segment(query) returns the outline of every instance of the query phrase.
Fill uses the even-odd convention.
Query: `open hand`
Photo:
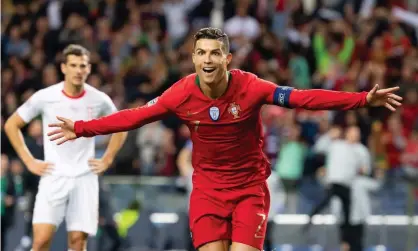
[[[369,105],[373,107],[376,107],[383,106],[392,111],[396,111],[397,106],[398,108],[402,104],[398,101],[402,101],[402,97],[399,96],[393,93],[398,90],[399,90],[399,87],[388,88],[379,90],[379,86],[375,85],[373,89],[368,93],[366,98]]]
[[[34,160],[27,164],[27,167],[31,173],[36,174],[34,175],[42,176],[46,174],[50,174],[52,170],[53,164],[48,162],[43,161],[36,159],[34,159]]]
[[[67,141],[72,140],[77,138],[74,128],[74,123],[72,120],[57,116],[57,119],[61,121],[63,123],[55,123],[47,125],[50,127],[56,128],[58,128],[46,134],[51,137],[50,138],[51,141],[59,140],[56,145],[61,145]]]

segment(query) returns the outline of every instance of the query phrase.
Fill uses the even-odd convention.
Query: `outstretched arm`
[[[366,95],[367,97],[367,92],[356,93],[344,92],[340,92],[317,89],[309,90],[300,90],[294,89],[289,92],[289,99],[287,105],[292,108],[302,108],[312,110],[326,110],[330,109],[337,110],[348,110],[363,107],[367,104]],[[279,88],[276,92],[280,92]]]
[[[150,106],[146,105],[139,107],[131,109],[126,109],[101,118],[88,121],[75,121],[74,126],[75,133],[77,137],[92,137],[92,136],[109,134],[117,132],[128,131],[133,129],[138,128],[144,125],[161,119],[165,116],[169,114],[169,110],[165,107],[159,102],[155,104]]]
[[[379,90],[377,85],[369,92],[343,92],[318,89],[306,90],[299,90],[289,87],[279,86],[266,80],[258,79],[257,83],[258,89],[264,94],[264,102],[268,104],[274,104],[289,108],[302,108],[310,110],[348,110],[368,106],[384,106],[390,110],[395,111],[397,107],[401,105],[399,102],[403,98],[393,93],[399,89],[398,87],[383,89]]]
[[[392,111],[396,111],[397,107],[401,106],[402,97],[401,97],[393,93],[399,89],[399,87],[388,88],[379,90],[379,86],[377,85],[369,92],[342,92],[323,90],[308,90],[304,91],[300,90],[295,90],[290,96],[290,105],[294,107],[299,107],[314,110],[325,110],[329,109],[340,110],[346,110],[359,108],[367,106],[376,107],[383,106]]]
[[[62,122],[60,123],[50,124],[49,127],[55,127],[56,129],[48,133],[48,136],[51,136],[50,140],[54,141],[60,139],[60,141],[56,144],[61,144],[67,141],[80,137],[92,137],[96,135],[102,135],[132,130],[133,129],[138,128],[144,125],[158,120],[169,114],[170,111],[160,102],[150,105],[146,105],[136,108],[123,110],[101,118],[88,121],[76,121],[74,122],[68,119],[60,117],[56,117]]]

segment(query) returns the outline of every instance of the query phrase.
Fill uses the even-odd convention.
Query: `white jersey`
[[[314,147],[315,152],[326,153],[326,165],[327,169],[326,176],[326,182],[331,183],[344,184],[342,185],[350,186],[356,177],[362,168],[367,174],[371,169],[371,158],[368,149],[360,143],[351,144],[345,140],[339,139],[334,140],[329,137],[329,135],[323,135],[317,142]]]
[[[88,165],[88,160],[95,157],[95,147],[94,138],[80,138],[76,140],[69,141],[59,146],[49,140],[47,133],[55,129],[49,128],[47,124],[60,122],[56,117],[58,116],[67,118],[74,121],[79,120],[89,120],[118,111],[108,95],[87,84],[84,84],[84,92],[78,97],[70,97],[63,92],[64,81],[59,83],[38,91],[29,98],[23,105],[18,108],[17,112],[22,119],[27,123],[41,114],[43,125],[44,149],[45,161],[50,162],[54,164],[52,174],[59,176],[68,176],[72,177],[81,175],[92,172]]]

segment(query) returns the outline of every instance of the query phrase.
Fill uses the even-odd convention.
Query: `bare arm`
[[[39,160],[35,159],[27,147],[22,134],[21,129],[23,127],[27,124],[16,112],[6,121],[4,128],[6,134],[19,157],[23,162],[28,169],[33,173],[37,175],[42,175],[49,171],[52,164]]]
[[[11,143],[14,149],[20,158],[27,167],[30,163],[34,161],[35,159],[27,147],[26,143],[25,143],[23,135],[21,131],[21,128],[25,126],[26,122],[15,112],[7,120],[4,127],[5,132]]]

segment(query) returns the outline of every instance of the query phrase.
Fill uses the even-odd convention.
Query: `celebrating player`
[[[192,164],[194,168],[193,179],[193,189],[190,200],[190,228],[194,246],[201,251],[211,250],[228,251],[232,241],[231,251],[262,250],[270,201],[269,192],[265,182],[270,173],[270,164],[263,153],[262,144],[262,127],[259,109],[265,104],[274,104],[289,108],[324,109],[336,109],[345,110],[367,106],[384,106],[393,111],[399,106],[401,98],[393,93],[397,88],[378,90],[377,86],[370,92],[355,93],[337,92],[322,90],[298,90],[288,87],[280,87],[253,74],[236,69],[227,71],[227,67],[233,57],[229,51],[229,41],[227,35],[217,28],[205,28],[198,31],[195,36],[194,49],[192,57],[196,72],[180,80],[157,98],[138,108],[124,110],[102,118],[88,121],[73,121],[67,118],[58,118],[62,122],[50,124],[56,129],[48,133],[52,140],[57,140],[58,145],[73,139],[130,130],[160,119],[169,114],[174,113],[188,125],[193,143]]]
[[[113,135],[102,159],[94,159],[94,138],[87,138],[70,142],[66,145],[58,146],[46,139],[47,125],[56,122],[57,115],[63,115],[75,120],[97,118],[102,115],[108,115],[116,111],[116,107],[106,94],[85,83],[90,72],[89,53],[86,49],[78,45],[70,45],[63,51],[64,59],[61,65],[61,70],[65,77],[64,81],[38,91],[29,98],[7,121],[5,125],[5,131],[18,155],[32,173],[42,176],[36,198],[33,219],[33,251],[39,251],[48,250],[54,233],[65,216],[67,226],[69,250],[81,251],[86,250],[87,236],[96,234],[98,221],[98,200],[99,196],[98,175],[106,170],[111,164],[116,154],[126,139],[126,133],[122,132]],[[42,116],[43,124],[45,161],[34,158],[26,146],[20,129],[38,115]]]

